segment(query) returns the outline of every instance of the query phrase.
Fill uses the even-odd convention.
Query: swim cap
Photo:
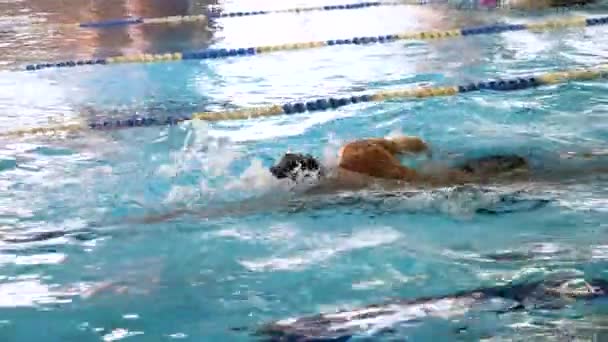
[[[303,178],[312,177],[317,177],[322,174],[321,165],[315,158],[310,155],[297,154],[291,153],[286,153],[278,163],[270,168],[270,172],[278,179],[288,178],[294,181],[297,181]]]

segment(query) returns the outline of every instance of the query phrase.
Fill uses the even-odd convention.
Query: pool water
[[[608,176],[590,170],[607,166],[608,88],[602,81],[572,83],[515,92],[479,92],[449,97],[352,105],[328,111],[250,120],[211,123],[189,122],[170,127],[153,127],[84,133],[62,138],[21,137],[0,139],[0,341],[167,341],[249,341],[258,326],[277,320],[378,303],[390,298],[419,298],[546,276],[558,272],[574,272],[578,278],[606,278],[608,251]],[[445,8],[406,6],[220,19],[208,24],[137,26],[91,31],[63,28],[52,30],[30,24],[34,21],[73,22],[120,17],[132,14],[151,16],[199,14],[207,4],[201,1],[70,1],[25,1],[0,3],[0,131],[47,125],[49,121],[127,118],[136,113],[153,117],[364,93],[370,91],[430,84],[452,84],[601,64],[608,55],[608,39],[604,27],[570,29],[543,33],[519,32],[428,42],[398,42],[384,45],[330,47],[222,60],[100,66],[24,72],[23,64],[126,53],[192,50],[207,47],[241,47],[473,25],[495,21],[523,22],[576,13],[570,11],[535,13],[456,12]],[[291,196],[265,170],[287,150],[310,153],[331,164],[341,143],[364,137],[381,137],[400,133],[420,136],[431,144],[436,159],[453,161],[493,153],[518,153],[528,157],[535,168],[567,173],[568,177],[484,189],[446,188],[398,196],[365,192],[306,200]],[[423,320],[375,340],[521,340],[608,339],[605,304],[572,305],[559,310],[520,312],[471,320]],[[549,201],[546,205],[498,213],[485,210],[496,208],[500,196],[519,193]],[[224,11],[269,9],[339,3],[319,0],[312,2],[228,2],[220,4]],[[185,208],[198,213],[161,220],[158,216]]]

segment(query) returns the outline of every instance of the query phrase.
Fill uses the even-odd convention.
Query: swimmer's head
[[[286,153],[278,163],[270,168],[270,172],[278,179],[284,179],[286,178],[294,181],[298,181],[304,178],[317,178],[322,175],[322,168],[320,163],[315,158],[310,155],[297,154],[293,153]]]

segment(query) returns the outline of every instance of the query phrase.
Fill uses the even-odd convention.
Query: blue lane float
[[[180,122],[191,120],[217,121],[230,120],[243,120],[264,117],[323,111],[340,108],[351,104],[392,100],[418,99],[453,96],[479,91],[511,91],[535,88],[539,86],[559,84],[574,81],[588,81],[608,78],[608,64],[602,64],[593,67],[545,73],[533,76],[491,80],[451,86],[417,87],[406,89],[399,89],[379,90],[369,94],[357,95],[342,97],[332,97],[300,102],[290,102],[259,107],[247,108],[231,111],[209,112],[200,112],[185,116],[170,116],[162,119],[153,117],[133,117],[123,120],[103,120],[84,125],[77,123],[58,126],[26,128],[7,132],[0,132],[0,137],[19,136],[31,134],[67,134],[88,129],[97,130],[109,130],[133,127],[155,126],[162,125],[174,125]]]

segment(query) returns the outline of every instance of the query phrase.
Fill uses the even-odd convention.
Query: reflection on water
[[[63,24],[104,20],[132,16],[157,17],[200,14],[205,13],[212,2],[193,0],[159,1],[121,0],[97,1],[70,1],[69,5],[63,1],[26,1],[0,3],[0,73],[5,73],[0,79],[0,129],[13,126],[17,121],[21,126],[49,125],[49,120],[59,122],[77,119],[93,120],[100,112],[105,117],[111,117],[116,106],[122,105],[119,115],[133,115],[144,110],[155,115],[162,113],[183,114],[195,112],[204,101],[193,103],[179,98],[186,96],[202,98],[189,91],[187,84],[191,83],[192,73],[180,73],[149,70],[107,70],[68,70],[64,73],[55,74],[11,73],[3,70],[22,69],[23,65],[35,61],[47,61],[88,58],[135,53],[154,53],[198,49],[208,47],[213,34],[204,21],[188,23],[126,26],[98,29],[82,29],[74,26],[58,25]],[[121,84],[130,83],[130,95],[120,91]],[[137,107],[136,109],[124,108],[125,104]]]
[[[28,62],[104,57],[133,53],[154,53],[200,49],[208,46],[215,30],[222,30],[227,35],[231,35],[231,44],[248,45],[253,35],[270,36],[269,44],[294,41],[292,30],[275,30],[275,28],[297,24],[307,24],[309,20],[305,15],[294,20],[294,13],[274,14],[271,21],[263,17],[241,17],[227,25],[216,20],[173,24],[130,25],[99,29],[84,29],[69,24],[90,22],[134,16],[143,17],[158,17],[205,14],[210,11],[210,6],[217,5],[216,1],[186,0],[164,1],[124,0],[95,1],[73,0],[68,6],[62,1],[46,1],[25,0],[1,4],[0,13],[0,66],[4,69],[19,66]],[[465,12],[454,12],[442,7],[418,6],[409,6],[404,12],[413,29],[449,29],[465,25],[476,25],[498,18],[490,13],[483,16],[470,15]],[[306,28],[302,33],[311,32],[295,41],[350,37],[354,33],[348,25],[334,27],[334,29],[344,28],[334,37],[317,37],[327,31],[328,24]],[[276,4],[257,3],[235,6],[229,4],[219,7],[218,11],[247,10],[267,10],[275,8]],[[359,11],[360,21],[376,20],[383,16],[384,8],[371,7],[365,10],[379,13],[367,13]],[[383,34],[399,32],[386,24]],[[328,13],[323,16],[332,23],[336,13]],[[314,2],[299,6],[315,6]],[[400,12],[403,8],[396,7],[394,11]],[[278,8],[289,8],[288,4]],[[318,1],[325,5],[328,1]]]
[[[53,0],[24,0],[0,4],[0,64],[2,68],[18,66],[27,62],[39,60],[52,60],[70,58],[84,58],[92,56],[106,56],[126,53],[141,52],[155,53],[170,50],[182,50],[186,48],[205,48],[212,36],[205,22],[195,22],[176,25],[157,25],[116,27],[108,29],[82,29],[75,27],[49,25],[86,22],[133,16],[156,17],[179,15],[189,15],[205,13],[206,7],[215,3],[211,1],[187,0],[164,1],[124,0],[92,1],[81,0],[69,1],[69,6],[65,1]]]
[[[198,111],[228,109],[243,105],[258,105],[279,99],[317,95],[321,83],[325,93],[361,88],[371,81],[376,81],[375,86],[398,84],[403,80],[399,75],[406,71],[428,73],[431,77],[413,78],[414,82],[429,82],[447,58],[449,67],[478,63],[480,56],[478,44],[462,40],[450,42],[450,49],[445,49],[443,43],[426,46],[415,43],[404,49],[401,43],[374,47],[378,52],[358,47],[333,48],[271,54],[260,58],[236,58],[223,61],[177,62],[86,67],[36,72],[7,73],[0,80],[0,131],[78,120],[88,122],[113,118],[124,119],[139,114],[163,120],[165,116],[188,115]],[[425,6],[380,7],[357,10],[297,14],[290,13],[226,19],[212,22],[125,26],[100,29],[83,29],[52,24],[95,21],[132,16],[157,17],[205,13],[212,4],[198,1],[77,1],[67,6],[61,1],[33,1],[3,4],[6,9],[0,18],[0,27],[7,38],[0,41],[0,69],[21,69],[25,63],[101,57],[123,54],[194,50],[207,47],[211,44],[234,47],[253,46],[428,29],[445,29],[460,25],[473,25],[493,20],[491,16],[481,17],[462,12],[455,13]],[[276,8],[276,3],[229,3],[221,7],[223,11]],[[272,131],[256,124],[256,132],[238,132],[242,139],[261,130]],[[366,60],[366,68],[358,68],[352,60]],[[345,20],[345,25],[335,25],[336,14]],[[335,72],[346,76],[324,77],[326,71]],[[280,8],[295,8],[298,4],[281,4]],[[389,14],[402,20],[384,20]],[[316,0],[321,4],[341,1]],[[319,75],[312,77],[311,64]],[[386,63],[389,57],[395,63]]]

